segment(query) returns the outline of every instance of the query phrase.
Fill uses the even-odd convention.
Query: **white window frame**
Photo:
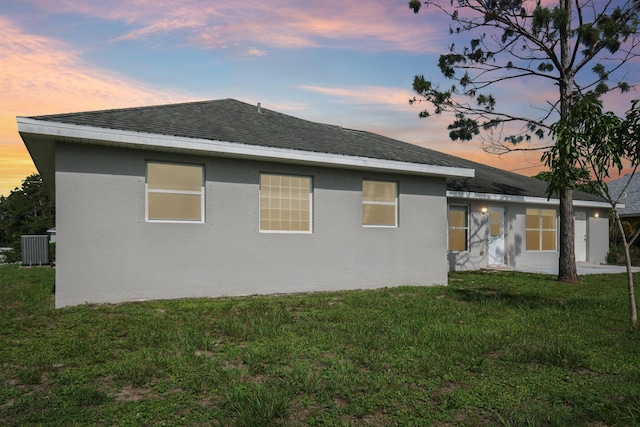
[[[470,209],[468,205],[449,205],[447,215],[447,250],[450,252],[460,253],[469,251],[469,238],[470,234],[469,230],[470,216]],[[462,250],[454,250],[450,249],[449,233],[451,229],[461,230],[460,229],[466,230],[465,237],[465,248]],[[465,226],[463,227],[451,226],[450,221],[450,212],[453,208],[464,209],[465,215]]]
[[[368,179],[362,179],[362,189],[361,193],[362,201],[362,209],[364,209],[364,205],[384,205],[389,206],[394,205],[394,210],[395,222],[393,225],[375,224],[366,224],[362,223],[362,226],[366,228],[398,228],[399,219],[398,198],[399,189],[399,185],[397,181],[386,180]],[[364,182],[392,183],[395,187],[395,197],[393,202],[373,201],[368,201],[364,199]]]
[[[204,177],[205,167],[201,164],[196,164],[173,162],[157,161],[147,160],[145,166],[145,221],[151,223],[174,223],[197,224],[201,224],[205,223],[205,183]],[[172,190],[154,189],[150,189],[148,183],[148,168],[149,164],[157,164],[198,167],[201,171],[201,184],[200,191]],[[149,219],[149,193],[193,195],[200,195],[200,220],[168,219]]]
[[[313,207],[314,185],[312,176],[267,172],[260,172],[259,177],[258,218],[258,228],[260,233],[271,234],[312,234],[314,229],[313,218]],[[304,178],[309,180],[309,230],[278,230],[262,229],[262,177],[267,175],[271,176]]]
[[[525,241],[525,248],[526,252],[542,252],[551,253],[558,252],[558,212],[554,209],[534,208],[528,207],[530,208],[525,208],[525,239],[528,231],[539,231],[539,239],[538,243],[540,249],[527,249],[527,241]],[[526,228],[526,222],[527,210],[538,210],[539,222],[540,226],[537,228]],[[554,231],[555,237],[555,248],[551,250],[547,249],[542,249],[543,235],[544,231]],[[542,217],[543,219],[542,211],[553,211],[554,215],[555,229],[543,228],[543,224]]]

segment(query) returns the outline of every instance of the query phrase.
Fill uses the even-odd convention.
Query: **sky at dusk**
[[[483,152],[479,142],[451,142],[446,127],[452,118],[443,115],[419,120],[420,107],[409,105],[413,76],[420,73],[445,82],[437,68],[438,58],[452,42],[447,18],[430,10],[416,15],[408,8],[408,0],[336,0],[303,2],[291,0],[246,1],[218,0],[3,0],[0,15],[0,195],[8,195],[25,177],[36,170],[17,132],[16,117],[226,98],[232,98],[300,118],[369,131],[531,176],[540,170],[539,152],[513,153],[501,157]],[[543,105],[551,87],[536,87],[527,82],[513,82],[496,94],[500,106],[519,112]],[[610,99],[613,108],[623,112],[638,92]],[[640,65],[637,61],[625,71],[630,82],[640,82]]]

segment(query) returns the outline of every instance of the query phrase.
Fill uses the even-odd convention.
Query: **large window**
[[[362,194],[362,221],[364,226],[382,226],[393,227],[397,226],[397,182],[364,180]]]
[[[185,222],[204,222],[204,203],[203,166],[152,162],[147,162],[146,197],[146,217],[148,221]]]
[[[261,174],[260,179],[260,230],[272,232],[311,232],[312,192],[311,177],[305,177],[269,174]]]
[[[556,215],[556,211],[551,209],[532,209],[530,208],[526,210],[526,250],[531,251],[555,251],[557,238]]]
[[[449,206],[449,251],[464,251],[468,250],[468,207],[464,206]]]

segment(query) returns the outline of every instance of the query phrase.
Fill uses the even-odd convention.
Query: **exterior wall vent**
[[[50,265],[49,254],[49,235],[22,235],[21,238],[22,266],[46,265]]]

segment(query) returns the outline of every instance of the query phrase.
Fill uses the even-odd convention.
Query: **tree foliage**
[[[419,114],[421,118],[450,111],[455,117],[449,127],[451,140],[469,141],[485,131],[485,150],[500,153],[516,150],[521,142],[549,136],[550,126],[563,115],[563,101],[569,101],[573,93],[591,92],[600,95],[615,89],[625,92],[630,89],[630,84],[624,80],[623,65],[637,55],[640,1],[630,1],[621,4],[591,0],[572,3],[566,0],[553,7],[544,6],[541,2],[530,0],[454,0],[442,3],[437,0],[411,0],[409,6],[416,13],[425,8],[435,8],[451,18],[449,33],[456,38],[447,53],[440,55],[438,66],[443,76],[453,82],[449,85],[441,85],[423,75],[415,75],[413,88],[417,95],[409,102],[416,103],[426,102],[427,106]],[[549,89],[549,98],[534,108],[537,113],[520,114],[512,109],[500,109],[496,98],[490,91],[515,80]],[[460,43],[463,33],[468,33],[467,39]],[[529,105],[531,100],[523,99],[523,105]]]
[[[632,170],[631,175],[635,174],[640,164],[640,102],[636,100],[632,101],[631,107],[622,118],[609,111],[603,111],[603,104],[595,91],[575,99],[572,107],[564,119],[553,125],[552,130],[556,137],[556,144],[542,157],[551,169],[549,191],[553,191],[564,182],[571,170],[581,170],[588,171],[598,185],[601,193],[611,206],[613,220],[622,241],[627,269],[627,283],[630,305],[631,325],[636,327],[638,322],[631,265],[630,247],[640,234],[640,229],[629,235],[617,209],[620,199],[627,189],[624,187],[618,195],[610,192],[606,181],[613,171],[620,173],[625,166],[630,166]],[[630,177],[627,183],[632,182]]]
[[[454,118],[448,128],[451,140],[468,141],[478,136],[482,137],[485,151],[496,153],[523,150],[547,150],[555,146],[553,142],[531,145],[532,140],[553,138],[552,125],[566,118],[576,96],[591,93],[597,97],[615,89],[625,92],[632,87],[625,80],[624,65],[638,56],[640,0],[632,0],[622,3],[594,0],[560,0],[552,8],[537,0],[434,0],[410,0],[409,7],[416,13],[425,8],[434,8],[451,18],[449,33],[455,40],[445,54],[440,55],[438,66],[442,75],[452,83],[446,86],[420,75],[415,76],[413,86],[416,95],[409,102],[427,104],[419,115],[425,117],[445,112],[452,113]],[[576,177],[572,167],[573,149],[569,142],[550,165],[560,170],[555,176],[554,189],[560,200],[560,239],[559,280],[570,282],[577,280],[574,249],[573,208],[572,192]],[[512,106],[501,108],[492,90],[507,89],[512,81],[529,88],[538,101],[522,99],[526,111]]]
[[[55,225],[55,212],[53,200],[47,188],[38,174],[33,174],[26,178],[20,188],[16,188],[7,196],[0,196],[0,246],[19,248],[21,234],[46,234],[48,229]]]
[[[586,193],[596,195],[601,195],[601,191],[597,182],[593,180],[588,170],[575,167],[572,172],[572,177],[571,188]],[[534,178],[550,183],[553,179],[553,171],[542,171],[535,175]]]
[[[625,165],[631,165],[635,171],[640,161],[640,111],[637,100],[632,101],[632,105],[623,119],[611,111],[603,112],[603,103],[593,91],[583,96],[577,97],[569,113],[566,117],[552,126],[552,130],[556,138],[556,144],[541,156],[544,162],[552,171],[548,193],[555,191],[569,179],[573,178],[575,170],[588,171],[601,188],[605,198],[612,201],[615,209],[619,198],[610,194],[605,180],[610,177],[612,171],[621,172]]]

